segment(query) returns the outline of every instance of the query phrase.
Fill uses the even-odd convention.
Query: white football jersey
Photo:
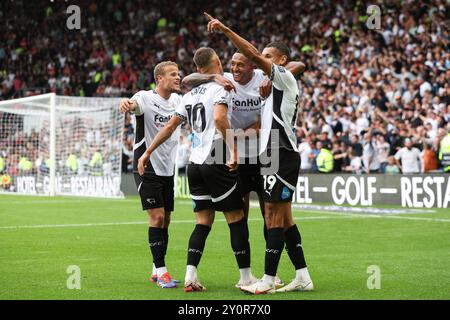
[[[134,111],[136,118],[134,153],[133,171],[137,174],[137,163],[140,157],[145,151],[159,131],[163,128],[173,115],[176,107],[181,102],[181,96],[173,92],[168,100],[162,97],[153,89],[148,91],[138,91],[131,99],[137,102],[138,107]],[[171,176],[174,174],[175,160],[178,143],[179,131],[177,131],[166,141],[155,150],[150,157],[150,162],[151,166],[146,167],[145,172],[154,173],[159,176]]]
[[[297,112],[299,96],[299,89],[295,78],[292,73],[283,67],[273,64],[270,79],[272,82],[272,91],[262,108],[261,128],[260,149],[260,155],[267,149],[283,149],[298,152],[297,145],[297,141],[295,133],[295,126],[297,118]],[[278,139],[270,139],[271,134],[271,130],[278,130]],[[271,142],[269,146],[269,139]]]
[[[180,117],[185,122],[187,120],[192,130],[192,152],[189,160],[196,164],[203,164],[211,153],[214,140],[218,139],[222,139],[220,134],[216,129],[214,119],[214,106],[217,104],[231,105],[231,94],[221,86],[213,82],[208,82],[194,88],[183,96],[181,103],[176,107],[176,116]]]
[[[242,85],[235,81],[231,73],[224,73],[224,76],[233,83],[236,89],[236,93],[232,92],[232,105],[228,110],[228,115],[232,129],[242,129],[244,130],[255,123],[261,115],[261,111],[262,99],[259,92],[259,88],[267,77],[264,74],[262,70],[254,69],[252,79],[247,84]],[[256,157],[258,154],[258,142],[257,135],[249,135],[249,140],[247,146],[242,140],[242,143],[238,142],[238,154],[248,157]]]

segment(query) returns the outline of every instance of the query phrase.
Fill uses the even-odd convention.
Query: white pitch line
[[[397,194],[398,192],[398,190],[394,188],[380,188],[380,193],[383,194]]]
[[[305,221],[312,220],[310,221],[319,220],[330,220],[340,218],[371,218],[382,219],[384,218],[389,219],[406,220],[419,221],[442,222],[450,223],[450,219],[438,218],[412,217],[388,215],[363,215],[359,214],[328,211],[308,210],[310,212],[321,214],[336,215],[337,217],[324,216],[312,217],[294,217],[295,220]],[[1,225],[0,230],[28,229],[49,228],[58,228],[81,227],[113,226],[124,225],[144,225],[149,222],[116,222],[76,224],[65,224],[43,225],[2,226]],[[195,220],[172,220],[171,223],[178,224],[191,223],[195,223]],[[263,218],[251,218],[247,221],[261,221]],[[214,221],[222,222],[226,222],[226,219],[217,219]]]
[[[313,192],[321,193],[325,193],[328,192],[328,188],[326,187],[313,187]]]
[[[88,227],[107,226],[130,225],[144,225],[149,222],[143,221],[138,221],[136,222],[114,222],[96,223],[74,224],[60,224],[38,225],[28,225],[6,226],[0,226],[0,230],[23,229],[28,229],[51,228],[59,228],[82,227]],[[338,217],[328,216],[319,216],[317,217],[293,217],[297,220],[325,220],[341,218],[350,218],[345,216]],[[172,220],[170,224],[178,224],[191,223],[193,224],[197,221],[192,219],[193,220]],[[263,218],[251,218],[247,221],[261,221]],[[215,219],[215,221],[220,222],[226,222],[226,219]]]
[[[357,218],[380,218],[404,220],[422,221],[441,222],[445,222],[450,223],[450,219],[440,218],[413,217],[391,215],[363,214],[349,213],[341,212],[327,211],[311,210],[307,210],[308,212],[312,212],[322,214],[329,214],[343,216],[349,216]]]

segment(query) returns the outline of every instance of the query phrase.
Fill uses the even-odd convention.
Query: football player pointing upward
[[[284,68],[289,60],[289,49],[282,43],[272,43],[261,53],[252,45],[218,20],[205,13],[209,20],[208,31],[220,31],[231,40],[237,49],[267,74],[272,82],[272,90],[262,111],[261,124],[260,154],[266,152],[274,161],[277,156],[280,161],[278,170],[270,173],[263,172],[263,196],[265,207],[265,220],[268,231],[265,258],[265,273],[262,280],[252,285],[241,287],[242,290],[255,294],[268,293],[275,293],[274,281],[283,247],[285,242],[290,259],[296,270],[296,277],[290,284],[276,291],[309,291],[314,288],[307,269],[302,247],[300,234],[292,216],[291,206],[292,196],[297,182],[300,165],[300,158],[296,144],[296,138],[293,129],[296,121],[299,90],[295,79],[291,72]],[[268,142],[278,136],[277,141]]]
[[[217,75],[195,73],[183,78],[182,83],[188,87],[193,87],[206,82],[215,81],[226,89],[232,90],[232,108],[228,107],[228,115],[231,127],[235,129],[235,133],[238,138],[237,148],[240,158],[238,170],[242,186],[241,190],[244,200],[244,215],[248,219],[250,192],[253,191],[257,192],[262,215],[264,218],[263,186],[258,157],[258,145],[257,132],[260,128],[260,123],[262,99],[269,95],[271,88],[268,77],[259,69],[255,69],[253,62],[238,51],[232,55],[230,73],[224,73],[224,75],[215,74]],[[299,75],[304,70],[305,66],[302,62],[296,61],[292,61],[285,67],[295,75]],[[243,282],[241,278],[235,286],[240,287],[250,285],[257,281],[256,277],[251,283]],[[276,276],[275,284],[278,289],[285,285],[280,278]],[[267,241],[267,229],[264,223],[264,237]]]

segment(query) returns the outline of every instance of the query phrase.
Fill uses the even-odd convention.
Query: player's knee
[[[164,227],[165,219],[165,215],[163,211],[153,211],[153,209],[150,213],[150,222],[151,226],[155,227],[162,228]]]
[[[276,205],[277,204],[270,203],[266,203],[265,210],[265,222],[268,229],[275,228],[283,227],[284,225],[284,218],[280,211]]]
[[[236,211],[224,212],[226,220],[228,224],[237,222],[243,219],[244,218],[244,214],[243,210],[234,210]]]
[[[212,226],[214,220],[212,218],[208,217],[197,217],[196,220],[196,224],[204,225],[210,227]]]
[[[171,220],[171,212],[165,212],[164,221],[164,226],[166,229],[169,225]]]

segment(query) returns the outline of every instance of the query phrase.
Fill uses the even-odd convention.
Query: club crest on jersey
[[[285,186],[286,187],[283,187],[281,195],[282,200],[284,200],[288,199],[291,195],[291,193],[289,189]]]

